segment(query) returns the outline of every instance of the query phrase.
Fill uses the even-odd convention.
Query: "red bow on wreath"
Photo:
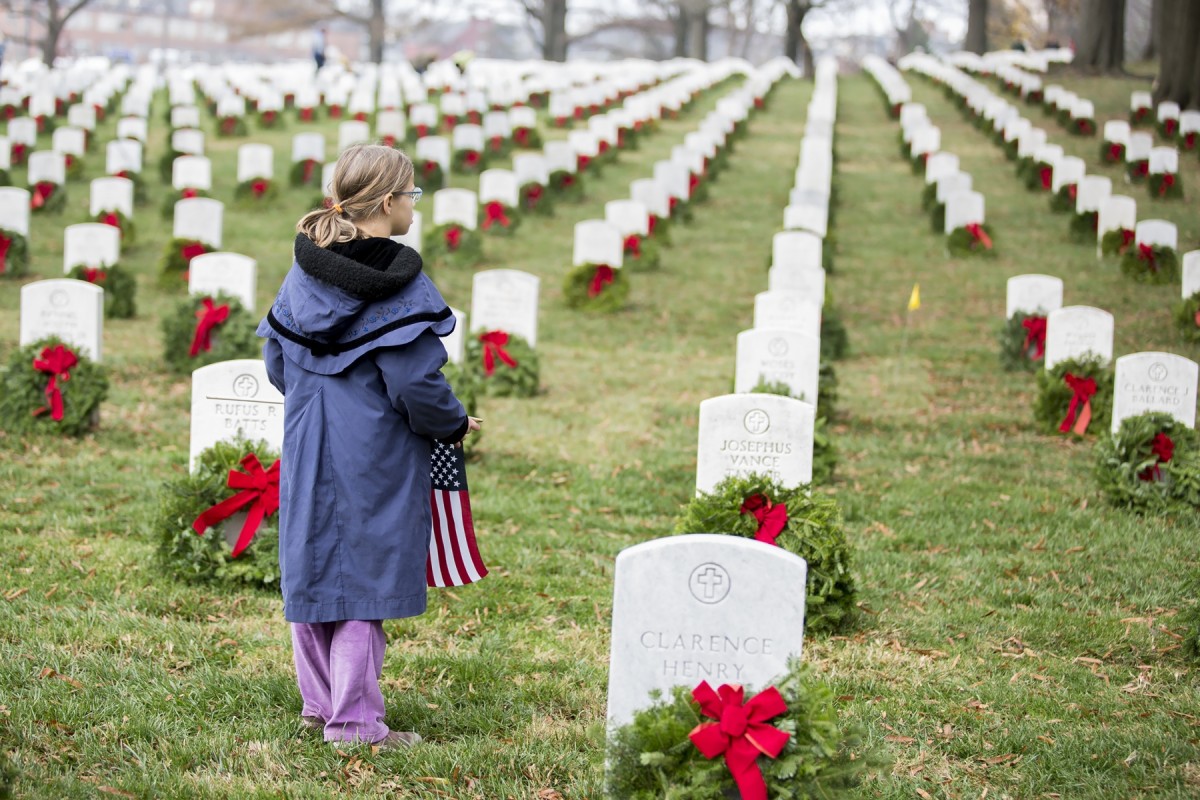
[[[190,199],[195,198],[199,196],[198,189],[188,187],[181,190],[181,199]]]
[[[672,196],[669,199],[669,205],[668,210],[669,216],[673,216],[676,209],[680,201],[678,197]]]
[[[471,150],[464,151],[463,162],[466,167],[473,168],[479,164],[481,156],[477,151]]]
[[[251,188],[254,198],[261,198],[267,191],[269,187],[269,181],[262,179],[252,181]]]
[[[78,358],[72,351],[63,345],[43,348],[40,358],[35,358],[32,363],[35,370],[49,374],[49,380],[44,391],[47,405],[32,411],[34,417],[49,411],[53,421],[60,422],[64,416],[64,405],[59,381],[66,382],[70,377],[70,369],[78,364]]]
[[[511,220],[505,213],[505,209],[503,203],[497,201],[493,201],[486,204],[485,209],[485,217],[481,224],[482,229],[487,230],[495,223],[507,228],[511,225]]]
[[[448,247],[452,251],[456,251],[460,246],[463,234],[462,228],[456,225],[446,230],[445,235],[445,241]]]
[[[689,177],[689,198],[693,196],[700,183],[700,177],[696,174],[691,174]]]
[[[208,352],[212,350],[211,336],[213,329],[227,320],[231,311],[228,305],[215,306],[211,297],[205,297],[202,301],[202,307],[195,312],[198,321],[189,351],[189,357],[196,357],[201,352]]]
[[[40,181],[35,184],[31,199],[31,208],[36,209],[43,207],[54,193],[57,187],[55,183],[47,181]]]
[[[495,362],[497,358],[508,367],[514,368],[519,364],[504,348],[509,339],[509,333],[499,330],[493,330],[480,335],[479,339],[483,345],[483,363],[485,375],[489,377],[495,373]]]
[[[529,184],[525,189],[525,197],[528,208],[533,209],[541,199],[543,194],[543,187],[537,184]]]
[[[1173,138],[1178,124],[1178,120],[1171,118],[1164,120],[1164,130],[1167,138]]]
[[[575,185],[575,176],[569,173],[567,173],[562,176],[561,181],[561,188],[565,189],[571,187]]]
[[[1064,377],[1064,381],[1073,393],[1067,413],[1059,427],[1060,432],[1072,431],[1079,435],[1084,435],[1091,420],[1092,412],[1090,400],[1096,393],[1097,387],[1095,380],[1091,378],[1080,378],[1068,373]]]
[[[437,161],[429,160],[423,163],[423,173],[426,178],[430,177],[440,168],[440,164]]]
[[[1043,190],[1049,190],[1052,186],[1053,167],[1044,166],[1040,168],[1039,173],[1041,186]]]
[[[196,518],[192,527],[199,536],[209,528],[225,520],[244,507],[250,505],[249,512],[230,556],[236,557],[242,553],[251,542],[264,518],[276,512],[279,507],[279,483],[280,463],[278,459],[265,471],[255,453],[249,453],[241,459],[240,464],[245,473],[231,468],[227,481],[227,487],[241,491],[204,512]]]
[[[496,152],[500,152],[503,148],[504,144],[504,137],[498,135],[490,137],[490,141],[491,149]]]
[[[978,243],[982,245],[984,249],[991,250],[993,245],[992,241],[983,228],[981,224],[977,223],[972,223],[964,226],[972,238],[973,243]]]
[[[180,253],[186,264],[190,264],[190,261],[196,256],[205,254],[207,251],[206,246],[198,242],[190,242],[181,247]]]
[[[1163,432],[1158,432],[1152,441],[1150,453],[1156,457],[1156,464],[1139,473],[1138,478],[1144,481],[1161,480],[1161,470],[1160,465],[1168,463],[1172,460],[1174,451],[1174,441]]]
[[[229,116],[222,119],[221,124],[222,132],[227,135],[232,135],[235,131],[237,123],[237,117]]]
[[[1173,173],[1163,173],[1158,193],[1161,196],[1165,196],[1169,193],[1170,188],[1174,186],[1176,177]]]
[[[16,142],[12,146],[11,158],[12,162],[19,164],[24,162],[27,147],[24,143]]]
[[[314,159],[305,159],[303,163],[302,172],[302,181],[306,183],[310,182],[312,178],[317,161]]]
[[[759,526],[754,536],[755,540],[774,545],[778,536],[786,526],[788,521],[786,504],[774,504],[766,495],[759,493],[747,497],[739,509],[739,514],[751,514],[758,521]]]
[[[8,251],[12,243],[12,239],[0,232],[0,275],[5,273],[7,269],[7,264],[6,260]]]
[[[593,298],[598,296],[603,291],[604,287],[613,283],[615,279],[615,273],[612,267],[604,264],[601,264],[596,266],[588,291],[588,296]]]
[[[791,735],[770,725],[766,721],[787,712],[787,707],[776,687],[770,687],[743,704],[744,689],[740,686],[722,685],[715,692],[705,680],[691,692],[703,714],[717,722],[702,722],[690,732],[689,739],[706,758],[712,759],[722,754],[743,800],[768,800],[767,787],[757,762],[759,754],[777,759]]]
[[[1076,125],[1077,123],[1077,128],[1080,132],[1085,134],[1090,132],[1091,128],[1090,120],[1086,119],[1078,119]]]
[[[314,112],[313,108],[310,107],[300,108],[299,116],[300,120],[307,122],[312,121]]]
[[[1108,160],[1112,162],[1118,162],[1124,159],[1124,146],[1119,143],[1110,143],[1108,150]]]
[[[1197,140],[1197,132],[1193,131],[1184,135],[1184,148],[1190,150],[1196,147]]]
[[[1122,241],[1119,251],[1123,254],[1130,244],[1134,243],[1135,237],[1135,231],[1131,229],[1123,229],[1120,230]]]
[[[84,267],[83,272],[83,276],[86,281],[90,283],[99,283],[105,281],[107,276],[106,272],[98,268],[88,267]]]
[[[623,248],[625,253],[629,254],[633,258],[637,259],[641,257],[641,237],[635,233],[625,238]]]
[[[1038,360],[1044,358],[1047,332],[1047,318],[1042,316],[1029,316],[1021,322],[1027,332],[1021,352],[1028,354],[1031,348],[1036,348],[1031,360]]]
[[[590,157],[586,155],[579,155],[577,158],[577,171],[581,172],[585,171],[590,163]]]
[[[648,236],[653,236],[658,219],[657,215],[653,214],[650,214],[648,220]]]
[[[1141,160],[1135,163],[1134,174],[1139,177],[1146,177],[1149,173],[1149,164],[1148,160]]]
[[[101,223],[120,229],[121,228],[119,215],[117,213],[109,211],[100,219]]]
[[[523,148],[529,146],[529,135],[530,137],[529,128],[521,127],[514,130],[514,137],[517,143]]]
[[[1138,243],[1138,248],[1137,257],[1142,261],[1146,262],[1148,269],[1152,272],[1157,272],[1157,264],[1153,246],[1142,243]]]
[[[1073,202],[1077,200],[1077,196],[1078,188],[1076,184],[1069,184],[1067,187],[1068,195]]]

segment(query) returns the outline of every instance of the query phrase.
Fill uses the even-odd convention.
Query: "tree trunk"
[[[686,57],[688,53],[690,18],[686,10],[681,7],[677,9],[677,15],[673,21],[674,43],[674,55],[678,58]]]
[[[705,10],[698,12],[699,16],[696,27],[695,56],[699,59],[706,62],[709,60],[709,37],[711,25],[707,8]]]
[[[565,27],[567,8],[567,0],[544,0],[542,21],[543,29],[543,58],[548,61],[565,62],[567,53],[568,43]]]
[[[788,0],[786,5],[787,23],[785,38],[785,56],[802,68],[805,77],[812,77],[814,71],[812,54],[802,30],[804,18],[810,9],[809,3],[797,0]]]
[[[1126,0],[1085,0],[1083,15],[1084,24],[1079,48],[1073,64],[1080,68],[1102,73],[1123,72]]]
[[[371,14],[368,26],[369,44],[369,58],[372,63],[383,64],[384,53],[386,22],[384,11],[385,0],[371,0]]]
[[[989,0],[969,0],[968,11],[968,25],[964,43],[964,50],[983,55],[987,50],[987,25]]]
[[[1160,69],[1154,92],[1155,103],[1167,100],[1175,101],[1183,108],[1193,107],[1200,108],[1200,52],[1196,45],[1200,32],[1200,5],[1193,0],[1158,0],[1163,20],[1170,20],[1169,24],[1164,24],[1159,45]]]
[[[1152,60],[1158,56],[1162,34],[1162,3],[1157,0],[1151,0],[1151,7],[1149,25],[1149,35],[1141,56],[1143,60]]]
[[[63,27],[56,19],[49,19],[46,24],[46,28],[42,43],[42,54],[43,60],[47,67],[53,67],[54,62],[57,55],[58,44],[63,28]]]

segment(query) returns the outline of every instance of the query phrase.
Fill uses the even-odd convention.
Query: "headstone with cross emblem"
[[[534,348],[537,343],[538,317],[539,277],[517,270],[497,269],[478,272],[473,277],[470,329],[472,333],[500,330],[523,337]]]
[[[1122,356],[1116,360],[1112,424],[1112,432],[1117,432],[1123,419],[1148,412],[1160,412],[1169,414],[1187,426],[1194,428],[1196,422],[1198,371],[1200,367],[1197,363],[1182,356],[1160,352],[1140,352]]]
[[[708,399],[700,403],[696,484],[696,493],[709,492],[726,477],[756,474],[767,475],[789,488],[811,482],[815,415],[815,405],[792,398],[770,394],[732,394]]]
[[[636,711],[651,704],[654,689],[667,694],[674,686],[696,687],[703,679],[715,688],[724,683],[744,685],[749,697],[786,672],[788,660],[802,655],[805,614],[804,592],[795,589],[805,585],[807,568],[805,560],[776,546],[734,536],[714,534],[692,534],[658,539],[625,549],[616,558],[608,695],[608,724],[610,731],[628,723]]]
[[[194,470],[198,455],[215,443],[240,437],[254,440],[264,440],[275,450],[282,448],[283,432],[284,397],[268,381],[264,362],[253,358],[220,362],[195,370],[192,375],[190,446],[190,469]]]
[[[34,281],[20,288],[19,345],[25,346],[47,337],[54,336],[75,347],[94,361],[101,361],[103,334],[103,288],[87,281],[64,279]]]
[[[756,328],[740,332],[737,337],[734,392],[743,393],[751,392],[761,383],[786,385],[791,396],[816,406],[819,380],[820,342],[819,338],[792,328]]]

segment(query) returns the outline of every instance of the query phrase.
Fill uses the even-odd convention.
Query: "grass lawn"
[[[162,370],[160,320],[178,298],[156,287],[157,261],[171,229],[157,214],[163,193],[152,178],[150,204],[137,210],[139,244],[122,261],[139,273],[139,318],[107,322],[105,351],[113,385],[97,432],[78,441],[0,436],[0,741],[16,767],[18,796],[534,798],[600,798],[613,557],[620,549],[668,533],[694,485],[698,403],[732,389],[735,335],[751,325],[753,294],[766,288],[766,264],[792,182],[811,85],[788,81],[757,116],[690,226],[674,225],[660,272],[632,274],[631,306],[611,318],[566,310],[561,291],[576,221],[597,217],[693,130],[731,84],[720,87],[589,182],[586,201],[525,222],[512,238],[487,240],[483,266],[527,269],[543,278],[539,340],[543,391],[532,400],[482,400],[486,433],[470,468],[477,528],[492,575],[477,586],[432,591],[427,614],[391,623],[383,686],[391,727],[419,730],[427,743],[401,754],[329,746],[300,726],[289,639],[277,594],[180,584],[159,573],[152,529],[160,483],[186,470],[190,383]],[[841,502],[854,546],[863,612],[854,628],[806,643],[806,655],[834,685],[842,714],[892,757],[891,769],[862,786],[862,797],[1192,797],[1200,792],[1200,682],[1176,644],[1185,580],[1200,552],[1195,516],[1143,518],[1105,507],[1092,479],[1092,445],[1036,434],[1032,421],[1033,376],[1000,372],[997,342],[1008,276],[1043,271],[1064,278],[1067,303],[1105,307],[1116,316],[1116,353],[1161,349],[1199,359],[1200,348],[1178,345],[1169,318],[1179,288],[1135,285],[1068,237],[1067,218],[1049,213],[1047,196],[1026,192],[1001,152],[923,78],[905,76],[986,198],[999,254],[993,260],[948,260],[920,208],[921,180],[898,155],[897,132],[868,76],[843,78],[837,130],[837,265],[829,289],[851,335],[852,356],[837,364],[841,415],[832,430],[843,460],[828,492]],[[293,225],[315,193],[285,190],[273,209],[226,212],[225,248],[259,259],[259,310],[264,312],[289,265]],[[33,221],[33,270],[55,278],[62,267],[61,226],[85,218],[87,183],[72,183],[64,217]],[[1181,252],[1200,246],[1200,160],[1185,156],[1185,201],[1152,206],[1180,226]],[[1065,84],[1096,102],[1099,122],[1125,113],[1131,83],[1071,79]],[[206,117],[218,199],[232,200],[237,140],[217,140]],[[18,285],[0,283],[0,359],[17,348]],[[469,309],[470,271],[430,268],[450,304]],[[276,145],[276,175],[285,176],[295,125],[249,137]],[[1099,170],[1097,139],[1075,141],[1048,119],[1050,136]],[[923,294],[902,351],[905,303],[916,280]],[[165,124],[155,116],[146,177],[164,148]],[[102,172],[102,149],[88,157],[88,178]],[[1143,218],[1151,202],[1135,189]]]

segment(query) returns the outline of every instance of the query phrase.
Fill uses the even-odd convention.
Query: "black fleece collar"
[[[391,264],[384,270],[376,269],[317,245],[303,233],[296,235],[294,246],[295,262],[310,276],[341,289],[354,296],[366,300],[378,300],[397,294],[421,273],[423,262],[418,252],[409,247],[401,245]]]

